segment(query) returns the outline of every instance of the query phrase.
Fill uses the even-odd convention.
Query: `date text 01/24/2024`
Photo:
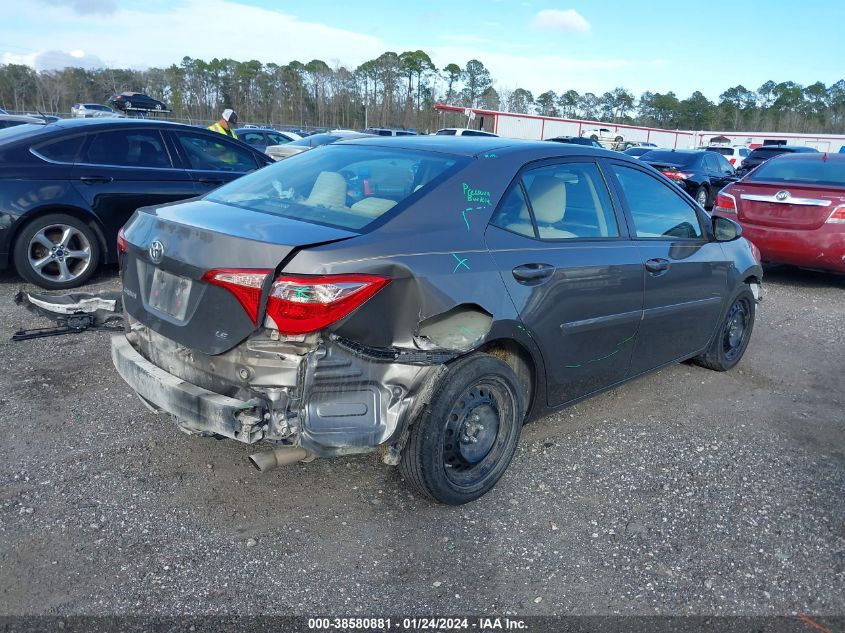
[[[426,617],[392,618],[340,617],[342,618],[308,618],[308,629],[316,631],[353,630],[387,631],[392,630],[415,631],[452,631],[469,630],[481,633],[503,630],[528,630],[525,620],[498,617],[460,618]]]

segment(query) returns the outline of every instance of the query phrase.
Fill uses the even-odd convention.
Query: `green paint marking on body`
[[[490,205],[490,192],[483,190],[471,188],[467,183],[462,183],[463,192],[468,202],[475,202]]]
[[[459,268],[464,267],[468,270],[471,270],[468,264],[468,258],[460,258],[457,254],[451,253],[457,262],[457,264],[454,269],[453,273],[458,271]]]

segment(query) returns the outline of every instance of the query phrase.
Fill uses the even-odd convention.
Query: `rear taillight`
[[[120,228],[117,235],[117,248],[118,254],[125,254],[127,251],[127,243],[124,230],[123,228]]]
[[[678,180],[680,181],[687,180],[692,174],[676,170],[666,170],[662,171],[663,175],[673,180]]]
[[[277,278],[272,286],[266,310],[265,326],[277,330],[283,334],[303,334],[317,331],[343,318],[361,305],[389,283],[390,279],[385,277],[364,274],[316,275],[283,275]]]
[[[203,275],[203,281],[224,288],[234,295],[250,318],[253,323],[257,325],[262,288],[267,278],[273,271],[269,269],[213,269]]]
[[[830,223],[845,224],[845,205],[841,205],[836,207],[826,221],[826,223]]]
[[[735,165],[736,161],[736,158],[731,158],[730,157],[729,162],[731,165]]]
[[[736,204],[736,200],[734,196],[727,193],[719,192],[717,195],[714,207],[714,212],[720,212],[728,214],[737,214]]]

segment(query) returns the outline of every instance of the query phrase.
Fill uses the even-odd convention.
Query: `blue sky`
[[[404,2],[400,0],[341,2],[325,0],[27,0],[9,5],[0,24],[0,62],[26,63],[43,69],[62,65],[167,66],[186,55],[208,59],[217,56],[281,63],[317,58],[352,67],[383,52],[424,49],[439,67],[476,58],[487,64],[499,89],[527,88],[536,95],[550,88],[560,93],[570,89],[600,93],[622,85],[638,95],[644,90],[670,91],[684,98],[697,89],[715,101],[724,89],[740,83],[754,90],[766,80],[831,83],[845,77],[844,1],[838,0],[772,0],[767,3],[713,0],[705,3],[641,1],[590,1],[486,0]]]

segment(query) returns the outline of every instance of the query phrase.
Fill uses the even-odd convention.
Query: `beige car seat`
[[[566,209],[566,185],[562,180],[548,175],[539,175],[534,177],[533,181],[528,190],[528,194],[533,210],[540,238],[552,239],[571,238],[578,236],[568,231],[561,230],[553,226],[563,220]],[[508,229],[518,233],[530,235],[534,232],[529,220],[527,207],[520,212],[520,219],[526,221],[509,225]]]
[[[346,207],[346,201],[347,189],[346,182],[342,175],[336,172],[322,171],[318,176],[309,195],[303,203],[312,206],[319,206],[331,208],[342,208]]]

